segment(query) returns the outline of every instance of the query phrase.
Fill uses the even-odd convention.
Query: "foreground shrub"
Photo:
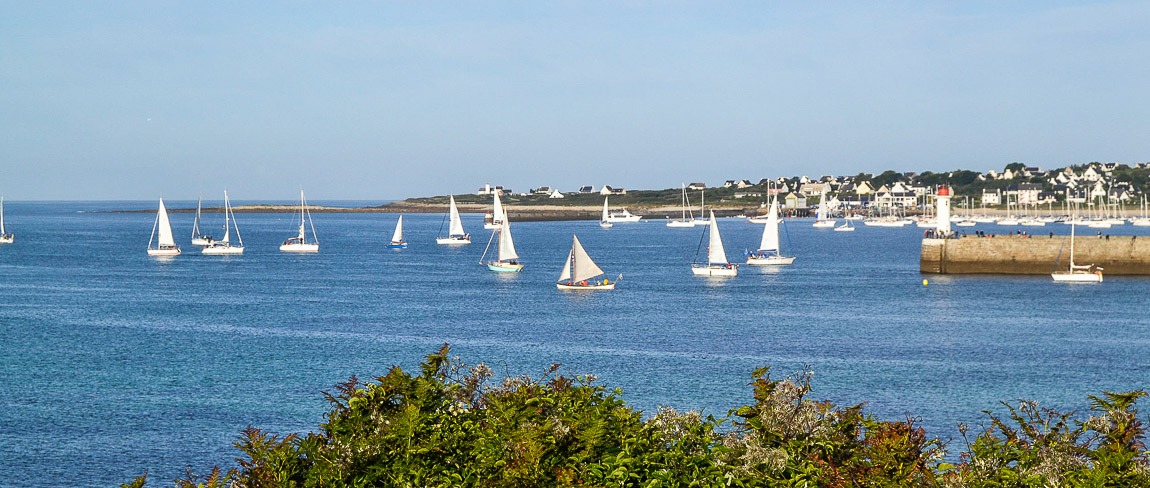
[[[942,462],[945,446],[918,426],[915,420],[883,421],[864,413],[862,404],[842,407],[809,399],[810,373],[773,380],[767,367],[752,373],[753,403],[730,411],[726,419],[663,408],[647,419],[619,399],[620,393],[595,385],[593,376],[565,377],[554,364],[541,378],[507,378],[497,385],[490,384],[491,370],[482,364],[471,367],[449,357],[446,347],[428,357],[414,376],[397,367],[364,384],[354,377],[325,396],[331,407],[317,433],[279,437],[248,427],[234,444],[242,452],[237,468],[173,481],[178,487],[553,487],[557,486],[628,487],[945,487],[1150,486],[1144,428],[1134,406],[1142,391],[1091,397],[1093,415],[1083,422],[1074,422],[1072,413],[1058,413],[1029,402],[1007,406],[1009,420],[986,411],[992,424],[970,440],[966,426],[959,426],[967,446],[957,465]],[[144,487],[145,476],[123,487]]]

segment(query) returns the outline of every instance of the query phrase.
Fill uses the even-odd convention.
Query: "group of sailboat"
[[[201,246],[201,255],[238,255],[244,253],[244,245],[227,190],[224,194],[224,214],[223,237],[218,240],[201,232],[200,226],[202,214],[202,199],[198,201],[195,219],[193,225],[191,240],[192,245]],[[159,204],[153,229],[146,252],[151,256],[177,256],[183,251],[175,243],[169,217],[162,197]],[[300,221],[297,235],[286,240],[279,248],[282,252],[295,252],[314,253],[319,251],[319,245],[304,194],[301,188]],[[306,230],[309,225],[312,239],[308,240]],[[236,242],[232,243],[231,234],[234,229]],[[401,230],[397,228],[397,235],[401,235]]]

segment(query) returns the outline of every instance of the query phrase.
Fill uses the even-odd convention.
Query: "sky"
[[[234,199],[291,200],[302,185],[310,198],[383,200],[474,191],[487,182],[520,191],[543,185],[571,191],[582,185],[654,189],[700,180],[712,185],[728,179],[897,171],[998,170],[1013,161],[1049,168],[1094,161],[1150,162],[1150,3],[1097,1],[693,2],[568,1],[538,2],[90,1],[0,2],[0,193],[13,200],[191,199],[228,190]]]

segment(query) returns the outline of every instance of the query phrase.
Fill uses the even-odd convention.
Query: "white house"
[[[1001,193],[999,189],[983,189],[981,200],[982,204],[991,206],[1000,205],[1002,202]]]
[[[618,188],[612,187],[608,185],[604,185],[600,191],[600,195],[619,195],[626,194],[626,190],[622,187]]]
[[[552,192],[549,194],[548,198],[553,199],[561,199],[566,197],[557,189],[552,189]]]

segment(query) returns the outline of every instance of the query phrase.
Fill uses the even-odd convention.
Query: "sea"
[[[151,484],[162,485],[186,473],[235,466],[234,440],[247,425],[282,435],[315,431],[328,407],[321,393],[354,375],[368,380],[396,366],[414,372],[423,358],[446,344],[467,364],[487,363],[498,376],[540,375],[557,362],[563,374],[592,375],[646,415],[663,406],[721,416],[752,401],[751,370],[770,365],[773,379],[811,370],[814,399],[841,405],[864,403],[867,412],[891,421],[913,418],[957,453],[965,447],[956,425],[986,426],[986,415],[1028,398],[1046,407],[1088,413],[1088,395],[1150,386],[1150,278],[1108,276],[1102,285],[1056,284],[1047,276],[937,276],[918,273],[921,228],[858,228],[850,233],[811,228],[811,219],[788,219],[782,237],[784,251],[798,256],[792,267],[740,267],[737,278],[695,278],[689,263],[706,254],[702,228],[668,229],[660,218],[601,230],[595,221],[512,222],[515,244],[525,268],[521,274],[492,273],[479,263],[490,236],[479,214],[463,215],[474,244],[454,248],[434,244],[446,225],[441,214],[405,214],[406,250],[385,249],[399,215],[382,213],[312,214],[321,249],[314,255],[281,254],[277,245],[297,232],[298,213],[236,214],[246,251],[242,256],[203,256],[189,243],[193,214],[170,214],[183,255],[165,260],[145,255],[156,214],[108,211],[156,208],[154,201],[5,202],[6,225],[17,241],[0,247],[0,486],[117,486],[147,472]],[[604,292],[560,292],[554,286],[575,236],[618,288]],[[718,222],[728,256],[734,263],[759,242],[762,226],[726,217]],[[1067,225],[1023,229],[1035,234],[1070,234]],[[204,229],[221,229],[223,214],[204,214]],[[1003,234],[1021,229],[983,225],[964,230]],[[314,204],[355,207],[382,202],[320,201]],[[1106,230],[1114,235],[1150,232],[1127,225]],[[168,202],[168,208],[193,208],[196,202]]]

